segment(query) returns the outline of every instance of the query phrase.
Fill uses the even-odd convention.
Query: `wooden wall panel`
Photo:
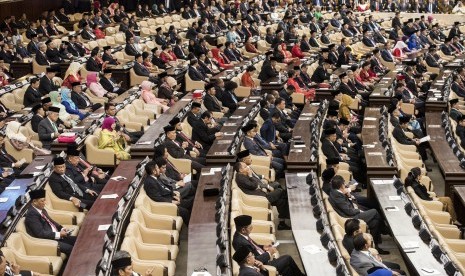
[[[15,15],[17,19],[25,12],[30,20],[36,20],[43,11],[48,10],[52,8],[55,9],[61,6],[61,0],[18,0],[20,1],[15,1],[0,3],[0,18],[2,21],[4,17],[8,15]]]

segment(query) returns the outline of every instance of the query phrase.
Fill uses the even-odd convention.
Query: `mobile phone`
[[[385,207],[385,210],[394,210],[397,208],[395,207],[391,206],[389,207]]]
[[[273,244],[272,247],[276,247],[275,248],[279,246],[280,244],[281,243],[277,242]]]
[[[433,269],[425,268],[421,268],[421,270],[427,273],[434,273],[434,270]]]

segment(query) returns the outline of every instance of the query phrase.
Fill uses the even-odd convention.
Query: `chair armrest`
[[[264,266],[268,272],[268,276],[274,276],[278,275],[276,268],[272,266],[268,265],[264,265]]]
[[[169,249],[165,246],[153,245],[143,244],[137,241],[133,241],[137,244],[136,245],[138,256],[139,258],[143,260],[170,260],[170,253]]]
[[[171,230],[175,230],[176,228],[176,221],[175,217],[165,215],[151,214],[146,212],[145,210],[141,209],[144,213],[144,217],[145,223],[147,227],[152,229]]]
[[[460,230],[456,227],[451,227],[435,225],[436,226],[434,226],[439,233],[446,239],[460,239]]]
[[[188,159],[179,159],[173,158],[170,156],[169,155],[169,160],[176,168],[179,172],[179,173],[183,173],[187,174],[191,173],[191,167],[192,161]]]
[[[428,216],[433,222],[441,224],[450,224],[451,220],[451,217],[449,213],[441,211],[433,211],[426,209],[426,215],[424,212],[423,214]]]
[[[7,247],[4,247],[0,249],[7,257],[9,254],[13,254],[16,262],[16,264],[20,266],[22,270],[29,270],[48,275],[50,272],[50,268],[51,264],[49,258],[42,256],[26,256],[22,254],[18,254],[18,252]]]
[[[423,200],[419,198],[420,205],[421,203],[426,209],[434,211],[443,211],[443,203],[442,203],[439,201],[429,201]]]
[[[24,244],[28,255],[39,256],[59,256],[58,247],[58,242],[53,240],[37,239],[32,240],[24,236],[23,239]]]
[[[152,213],[155,214],[165,215],[172,216],[178,216],[178,208],[175,204],[171,203],[159,202],[150,201],[151,209]]]
[[[126,129],[130,129],[135,131],[139,131],[142,130],[142,129],[146,124],[147,123],[143,124],[137,122],[129,121],[125,121],[124,124],[126,128]]]
[[[62,225],[76,225],[76,218],[74,215],[74,214],[62,211],[52,210],[47,209],[47,213],[49,214],[51,218],[57,222]]]
[[[269,168],[271,163],[271,158],[268,156],[261,156],[251,155],[252,161],[253,164],[255,165],[264,166]]]
[[[154,261],[134,260],[133,258],[132,263],[132,265],[135,272],[139,273],[141,275],[145,275],[145,272],[150,269],[151,271],[153,268],[152,275],[164,275],[162,276],[168,275],[168,268],[163,265],[164,264],[158,263]]]
[[[455,239],[445,239],[445,241],[451,250],[452,250],[458,253],[465,252],[465,240]]]
[[[266,197],[243,194],[241,197],[244,204],[245,204],[249,206],[263,208],[267,209],[271,209],[271,205]]]
[[[252,233],[259,233],[274,234],[275,232],[275,228],[274,223],[270,221],[258,220],[253,220],[252,223],[253,228]]]
[[[71,201],[67,201],[56,197],[53,200],[53,208],[54,210],[63,211],[79,212],[79,210]],[[47,210],[49,210],[48,208]]]
[[[141,233],[144,243],[154,244],[158,244],[171,245],[176,244],[176,237],[174,237],[171,231],[167,230],[161,230],[149,229],[144,227],[140,227],[139,229]]]
[[[253,240],[259,245],[268,245],[272,244],[276,242],[276,238],[274,234],[253,233],[252,233],[250,235],[252,239]]]
[[[147,125],[147,121],[150,119],[146,116],[140,115],[136,115],[128,112],[128,115],[130,122],[133,122],[142,124],[143,126]]]
[[[212,112],[212,115],[214,119],[220,119],[224,117],[224,113],[220,112]]]
[[[251,167],[255,173],[265,176],[267,178],[271,177],[270,176],[270,167],[264,166],[262,165],[252,164]]]

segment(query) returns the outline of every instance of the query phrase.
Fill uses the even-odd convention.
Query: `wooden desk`
[[[188,242],[187,269],[186,275],[190,275],[197,267],[204,267],[210,272],[216,271],[216,265],[217,247],[216,242],[217,238],[216,229],[217,224],[215,220],[215,216],[216,210],[215,206],[218,196],[213,196],[205,197],[203,194],[203,189],[207,183],[213,183],[219,185],[219,181],[221,180],[221,172],[215,172],[215,175],[202,175],[200,176],[189,223],[188,234],[189,237]],[[209,172],[211,168],[203,168],[202,172]]]
[[[291,189],[287,189],[290,215],[292,227],[292,231],[305,271],[307,275],[336,275],[336,269],[329,261],[327,253],[327,249],[322,246],[320,239],[320,234],[316,228],[316,224],[317,218],[314,217],[311,211],[313,208],[310,202],[309,187],[306,183],[306,177],[308,172],[302,174],[298,173],[286,173],[285,178],[287,183],[298,187]],[[322,252],[315,254],[310,254],[303,249],[304,246],[310,245],[311,244],[316,245],[322,249]]]
[[[312,169],[316,170],[318,165],[318,160],[310,161],[311,155],[310,147],[311,143],[311,132],[310,125],[313,120],[316,113],[319,107],[318,105],[314,105],[306,104],[303,109],[293,129],[293,137],[297,136],[301,136],[303,141],[305,142],[305,147],[295,148],[295,143],[293,140],[290,145],[290,150],[286,164],[287,164],[287,171],[291,172],[304,171],[308,171]],[[296,152],[295,150],[300,151],[302,152]]]
[[[46,165],[52,162],[54,157],[54,155],[47,155],[45,156],[36,156],[34,160],[21,172],[21,175],[29,174],[33,174],[35,172],[41,171],[38,169],[36,169],[36,167]]]
[[[463,224],[464,222],[465,224],[465,185],[456,185],[452,187],[452,191],[451,195],[455,210],[457,214],[457,220]]]
[[[111,176],[122,176],[127,178],[121,181],[109,180],[86,216],[83,223],[80,228],[79,234],[70,256],[63,275],[94,275],[97,264],[102,257],[102,251],[104,243],[104,237],[107,231],[97,231],[99,225],[108,224],[112,224],[112,218],[118,207],[118,203],[127,191],[128,187],[134,176],[136,171],[136,166],[139,164],[140,160],[122,161]],[[108,194],[118,194],[117,199],[101,199],[101,196]]]
[[[136,159],[142,159],[148,156],[152,156],[154,151],[154,145],[155,141],[158,137],[164,133],[163,127],[165,126],[187,106],[191,102],[193,94],[189,93],[177,102],[159,117],[155,121],[138,141],[137,143],[131,146],[130,150],[131,158]],[[150,142],[150,144],[142,144],[140,143]]]
[[[447,72],[445,70],[441,70],[437,77],[431,85],[425,105],[427,111],[436,112],[441,112],[447,109],[448,105],[448,101],[444,98],[444,94],[442,92],[444,87],[444,83],[446,79],[450,76],[451,72],[449,69]],[[440,95],[440,97],[435,96],[431,89],[436,89],[440,91],[442,91],[437,95]]]
[[[211,147],[206,155],[207,164],[221,165],[225,165],[236,161],[236,152],[231,155],[230,148],[233,142],[234,136],[241,128],[243,125],[243,120],[250,115],[251,110],[259,103],[261,98],[252,96],[247,99],[246,103],[240,106],[226,122],[225,122],[220,131],[224,133],[223,138],[216,138]],[[237,145],[236,151],[240,151],[239,145]],[[257,115],[256,114],[252,114],[251,118],[253,118]],[[241,117],[234,118],[234,116],[239,116]],[[232,135],[224,135],[227,133]]]
[[[261,90],[262,94],[265,93],[269,93],[274,90],[278,91],[278,92],[285,88],[284,87],[284,85],[287,83],[284,81],[279,82],[279,81],[278,77],[274,77],[264,82],[261,82]]]
[[[445,180],[445,186],[444,190],[446,196],[449,196],[454,185],[463,185],[465,182],[465,170],[460,167],[460,162],[450,147],[446,139],[444,130],[441,126],[442,121],[440,112],[426,112],[426,132],[431,138],[429,145],[434,156],[437,161],[438,165]]]
[[[15,62],[17,61],[10,63],[10,72],[12,73],[12,77],[15,78],[19,78],[29,74],[32,74],[33,71],[32,66],[32,62]]]
[[[392,235],[411,274],[412,275],[425,275],[421,272],[421,268],[435,269],[440,273],[436,275],[447,275],[442,265],[434,258],[428,245],[423,242],[419,236],[418,231],[413,225],[411,217],[404,211],[404,207],[405,203],[401,200],[389,200],[389,196],[397,196],[396,190],[393,184],[373,184],[373,182],[369,182],[369,184],[376,195],[383,214],[387,221],[393,235]],[[404,242],[417,242],[419,246],[411,253],[406,253]],[[386,211],[385,208],[390,206],[399,208],[399,211]],[[407,196],[407,200],[410,201]]]
[[[369,99],[369,106],[374,107],[378,107],[384,105],[389,106],[390,102],[390,99],[392,95],[386,95],[384,94],[392,84],[396,78],[397,72],[391,71],[384,75],[383,77],[375,86],[375,87],[372,93],[370,94]]]
[[[374,148],[370,148],[364,147],[364,152],[367,168],[366,175],[367,173],[367,182],[368,184],[372,178],[392,178],[392,176],[397,175],[397,168],[388,164],[385,150],[379,140],[379,123],[378,118],[381,116],[379,108],[370,107],[365,109],[364,118],[365,118],[362,130],[362,139],[364,146],[369,144],[374,145]],[[372,198],[373,194],[370,186],[368,185],[367,195]],[[376,120],[369,120],[369,118],[376,118]]]

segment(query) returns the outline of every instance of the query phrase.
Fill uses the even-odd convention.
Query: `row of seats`
[[[451,120],[447,112],[443,111],[441,115],[442,125],[444,126],[446,139],[453,152],[457,157],[460,163],[460,167],[465,167],[465,159],[464,150],[462,146],[461,145],[462,142],[460,138],[456,133],[456,128],[457,124],[455,120]]]

